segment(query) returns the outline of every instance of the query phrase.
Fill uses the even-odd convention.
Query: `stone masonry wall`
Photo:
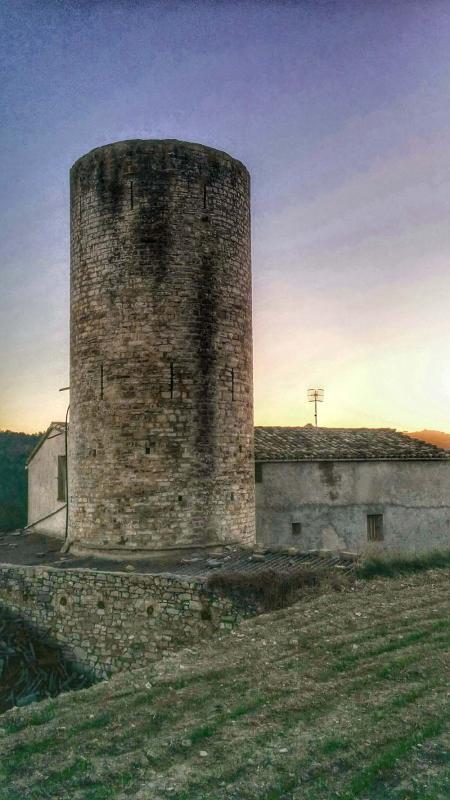
[[[249,174],[243,165],[226,154],[201,145],[169,140],[138,140],[115,143],[94,150],[77,161],[71,171],[71,428],[69,447],[69,536],[76,546],[100,549],[167,549],[235,542],[251,545],[255,539]]]
[[[55,425],[28,465],[28,525],[33,525],[32,530],[50,535],[64,536],[66,519],[65,500],[58,500],[58,456],[65,456],[65,442],[64,429]]]
[[[62,646],[65,655],[101,677],[120,670],[145,666],[166,653],[209,636],[216,630],[231,628],[244,617],[258,610],[240,604],[235,600],[208,592],[203,581],[182,579],[169,575],[107,573],[84,569],[61,570],[57,568],[2,565],[0,569],[0,614],[2,605],[16,612]]]
[[[401,552],[421,552],[450,547],[450,462],[446,460],[396,460],[383,461],[313,462],[268,462],[261,465],[256,501],[258,542],[267,546],[294,546],[304,550],[319,548],[365,553],[386,550]],[[368,515],[382,515],[382,541],[368,541]]]

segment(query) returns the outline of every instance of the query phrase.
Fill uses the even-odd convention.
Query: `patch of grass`
[[[44,792],[50,788],[55,789],[67,783],[72,783],[74,778],[78,779],[79,777],[87,774],[90,770],[90,765],[86,759],[77,758],[73,763],[68,765],[57,771],[51,773],[48,777],[41,781],[40,787]]]
[[[252,712],[258,710],[262,706],[266,704],[268,698],[264,697],[260,697],[246,704],[242,704],[232,709],[227,715],[227,720],[235,720]]]
[[[83,790],[83,800],[109,800],[113,795],[113,791],[122,791],[133,784],[136,779],[136,773],[125,770],[120,772],[107,774],[103,780],[92,780],[89,778],[82,782]]]
[[[410,691],[404,692],[397,696],[392,699],[391,704],[392,709],[400,709],[411,703],[415,702],[423,696],[433,688],[435,684],[427,684],[427,686],[423,686],[419,688]]]
[[[418,572],[431,569],[446,568],[450,566],[450,549],[448,550],[435,550],[427,553],[409,554],[387,554],[373,555],[365,559],[356,569],[356,574],[358,578],[369,579],[377,577],[393,577],[399,575]]]
[[[159,698],[166,695],[171,690],[178,692],[191,686],[197,686],[200,684],[216,684],[220,681],[233,677],[233,675],[240,675],[242,670],[238,667],[229,667],[224,669],[213,669],[197,674],[185,676],[163,681],[159,681],[151,689],[144,691],[133,692],[134,697],[130,702],[130,706],[138,707],[144,704],[152,703]]]
[[[214,735],[217,729],[217,725],[207,725],[203,726],[200,726],[190,731],[189,732],[189,738],[193,745],[198,743],[207,738],[209,738]]]
[[[366,651],[362,650],[356,653],[351,653],[333,664],[333,669],[337,672],[341,672],[348,669],[353,665],[363,660],[376,657],[383,654],[400,650],[422,641],[428,639],[436,632],[444,630],[450,630],[450,620],[438,620],[425,630],[417,630],[401,636],[372,650]]]
[[[262,800],[286,800],[290,797],[289,793],[295,788],[298,782],[297,776],[287,775],[281,777],[268,791],[260,796]]]
[[[97,783],[88,788],[86,788],[84,796],[84,800],[110,800],[112,796],[111,790],[111,786],[106,785],[102,782],[97,782]]]
[[[399,681],[412,680],[413,678],[424,679],[424,671],[421,667],[417,667],[417,664],[420,660],[420,654],[416,652],[407,657],[395,660],[384,664],[376,669],[374,673],[375,677],[382,680]]]
[[[213,790],[217,785],[218,774],[214,769],[214,772],[204,776],[203,780],[190,781],[186,788],[181,791],[170,795],[171,800],[191,800],[195,797],[211,797],[211,794],[204,794],[209,789]],[[240,764],[240,765],[220,772],[220,780],[222,784],[228,785],[238,781],[246,775],[252,768],[252,764]],[[243,794],[238,798],[243,800],[244,796]],[[232,796],[237,799],[235,792]]]
[[[73,732],[76,733],[91,730],[95,730],[103,728],[107,726],[112,721],[112,717],[110,713],[107,713],[93,719],[90,719],[74,727]]]
[[[52,720],[56,713],[56,706],[53,704],[40,709],[28,717],[8,720],[2,726],[7,733],[16,733],[30,726],[40,726]]]
[[[164,714],[157,712],[150,714],[150,719],[146,720],[145,724],[143,728],[146,734],[154,735],[159,733],[163,725],[167,718]]]
[[[192,745],[196,744],[215,735],[219,729],[223,727],[226,723],[236,720],[259,709],[264,704],[266,699],[263,697],[259,697],[245,704],[241,704],[223,712],[219,712],[216,717],[209,724],[200,726],[186,731],[183,737],[185,739],[189,739]],[[171,744],[169,749],[172,754],[186,751],[181,741],[176,741]]]
[[[179,722],[193,711],[198,715],[201,708],[210,704],[224,695],[224,703],[229,694],[230,690],[245,692],[248,688],[248,682],[234,681],[231,686],[227,685],[223,687],[217,686],[209,691],[203,691],[200,695],[195,693],[186,697],[180,696],[172,702],[170,693],[162,693],[165,701],[162,706],[154,707],[153,711],[146,710],[144,718],[137,711],[133,733],[133,741],[144,747],[147,738],[160,735],[164,726],[168,731],[175,722]],[[129,733],[120,727],[117,732],[110,733],[107,743],[103,740],[95,749],[95,754],[103,756],[117,756],[125,753],[129,747]],[[237,718],[257,708],[264,701],[260,699],[234,708],[227,712],[219,711],[212,724],[216,729],[228,719]],[[172,755],[186,751],[184,747],[177,739],[169,744],[168,753]],[[159,769],[167,760],[166,754],[159,759],[159,763],[154,765]],[[173,689],[175,682],[171,682],[166,688]],[[189,689],[192,681],[182,684]],[[182,738],[191,738],[188,731]]]
[[[32,800],[48,800],[53,797],[70,798],[76,789],[82,789],[83,800],[109,800],[114,796],[115,790],[123,790],[135,780],[135,774],[126,771],[107,776],[101,780],[91,778],[92,767],[88,760],[79,758],[59,771],[55,771],[39,782],[39,787],[26,797]],[[9,796],[4,800],[10,800]]]
[[[437,800],[448,797],[448,788],[450,785],[450,767],[447,766],[443,773],[424,779],[426,780],[419,779],[415,786],[409,787],[396,792],[396,800]],[[446,753],[446,763],[448,764],[450,755],[448,751]]]
[[[46,738],[29,742],[23,742],[18,745],[8,754],[8,758],[2,765],[2,772],[7,776],[20,772],[22,765],[34,756],[40,754],[44,753],[55,746],[55,737],[51,736]]]
[[[342,794],[342,800],[355,800],[365,795],[388,773],[394,769],[400,761],[408,757],[412,749],[419,744],[442,733],[448,721],[443,718],[438,718],[427,723],[424,727],[402,737],[397,737],[395,741],[388,746],[352,778],[347,790]]]
[[[431,692],[438,685],[436,681],[432,682],[430,681],[426,686],[422,686],[413,690],[400,693],[392,698],[385,704],[375,709],[373,713],[376,720],[391,719],[393,714],[402,709],[406,708]]]
[[[349,743],[347,740],[341,739],[332,738],[325,741],[322,748],[325,755],[330,755],[338,751],[347,749],[349,747]]]

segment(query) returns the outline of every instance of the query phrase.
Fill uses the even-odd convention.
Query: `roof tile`
[[[308,425],[304,427],[255,427],[255,461],[305,461],[328,460],[385,460],[389,459],[422,460],[450,460],[450,452],[388,428],[325,428]]]

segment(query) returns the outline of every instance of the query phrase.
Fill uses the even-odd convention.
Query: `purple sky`
[[[1,110],[0,253],[0,428],[33,431],[64,415],[67,396],[57,393],[68,381],[68,283],[69,257],[68,172],[74,160],[97,145],[126,138],[176,138],[202,142],[227,151],[247,164],[252,176],[255,379],[255,421],[259,424],[304,424],[312,419],[312,407],[306,403],[306,389],[317,384],[326,390],[318,422],[330,426],[393,426],[402,429],[449,428],[450,364],[450,3],[431,0],[263,2],[113,2],[28,2],[3,0],[0,9]]]

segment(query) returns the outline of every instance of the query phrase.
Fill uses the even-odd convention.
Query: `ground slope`
[[[235,633],[180,652],[151,669],[116,676],[107,683],[8,713],[0,718],[2,758],[0,796],[3,800],[50,798],[177,800],[261,800],[292,799],[443,800],[448,797],[450,736],[448,699],[449,591],[449,570],[436,570],[409,577],[358,582],[353,590],[313,597],[296,606],[245,622]]]

